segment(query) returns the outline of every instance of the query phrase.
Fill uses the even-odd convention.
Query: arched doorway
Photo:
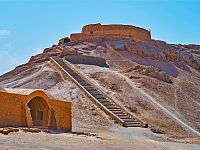
[[[29,104],[27,104],[30,109],[33,125],[34,126],[48,127],[49,113],[49,107],[46,101],[41,97],[36,97],[32,99],[27,103]]]

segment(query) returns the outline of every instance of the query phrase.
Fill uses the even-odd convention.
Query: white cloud
[[[10,70],[14,68],[18,65],[22,63],[22,60],[20,59],[13,53],[7,52],[9,51],[0,50],[0,74],[2,74],[9,71]]]
[[[0,29],[0,37],[10,36],[11,35],[11,31],[4,29]]]

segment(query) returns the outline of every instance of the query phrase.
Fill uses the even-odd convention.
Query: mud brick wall
[[[81,33],[71,34],[70,37],[70,41],[76,42],[86,40],[91,38],[100,37],[116,38],[131,39],[146,42],[150,42],[151,40],[151,35],[150,31],[147,30],[142,28],[129,25],[109,25],[93,24],[89,24],[91,25],[87,25],[82,28],[82,32]]]

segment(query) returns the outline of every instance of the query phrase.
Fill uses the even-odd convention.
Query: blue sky
[[[166,41],[169,43],[193,43],[200,44],[200,0],[141,0],[143,1],[135,0],[55,0],[0,0],[0,75],[12,69],[18,65],[27,62],[31,56],[41,52],[45,47],[49,47],[57,43],[60,38],[67,36],[71,33],[80,32],[82,26],[91,23],[114,24],[129,24],[151,29],[152,34],[152,38]]]

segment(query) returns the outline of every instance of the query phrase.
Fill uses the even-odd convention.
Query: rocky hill
[[[73,83],[69,79],[65,78],[61,72],[49,61],[49,57],[57,55],[64,57],[75,67],[104,91],[133,113],[138,117],[148,123],[153,132],[165,134],[175,137],[195,137],[200,135],[200,53],[200,45],[193,45],[169,44],[163,41],[152,40],[149,42],[138,41],[133,39],[99,37],[85,39],[81,41],[71,42],[69,38],[63,42],[45,49],[43,53],[31,57],[28,63],[18,66],[13,70],[5,74],[0,77],[0,86],[4,88],[34,88],[45,89],[54,96],[60,99],[71,101],[73,105],[73,128],[78,130],[102,127],[105,126],[116,126],[113,121],[91,102],[83,92]]]

